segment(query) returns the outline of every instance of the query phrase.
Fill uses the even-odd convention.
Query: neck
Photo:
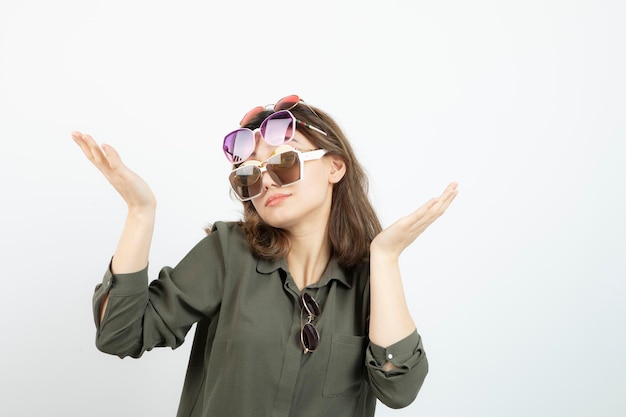
[[[291,249],[287,256],[287,262],[291,274],[295,282],[300,290],[319,281],[327,266],[331,255],[331,245],[326,228],[313,228],[308,230],[290,231],[290,237]]]

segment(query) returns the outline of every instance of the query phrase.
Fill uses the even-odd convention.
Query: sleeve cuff
[[[109,264],[101,283],[96,286],[96,292],[103,294],[108,292],[116,296],[123,296],[136,294],[145,290],[148,282],[148,266],[136,272],[120,274],[113,274],[111,271],[111,264]]]
[[[139,271],[125,274],[113,274],[111,271],[111,263],[110,263],[103,277],[102,282],[97,285],[92,299],[92,305],[94,318],[96,327],[100,327],[100,308],[102,299],[107,292],[111,296],[116,296],[121,297],[134,295],[146,291],[148,280],[148,266]]]
[[[371,358],[375,363],[369,363],[376,367],[382,367],[386,361],[391,363],[397,368],[406,368],[409,360],[414,357],[418,348],[420,339],[416,329],[413,333],[401,340],[385,348],[370,341],[369,353],[371,354]]]

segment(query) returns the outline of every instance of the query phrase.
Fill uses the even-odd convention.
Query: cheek
[[[304,180],[312,186],[325,188],[329,186],[329,175],[330,167],[326,164],[321,162],[313,165],[312,163],[308,170],[305,167]]]
[[[300,193],[306,194],[308,198],[325,198],[332,186],[329,182],[327,172],[323,167],[317,168],[305,171],[304,179],[300,183],[296,184]]]

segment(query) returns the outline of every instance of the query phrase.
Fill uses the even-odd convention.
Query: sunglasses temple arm
[[[314,126],[302,121],[296,119],[296,122],[302,124],[307,127],[315,131],[324,135],[325,136],[327,136],[327,133],[320,129]]]

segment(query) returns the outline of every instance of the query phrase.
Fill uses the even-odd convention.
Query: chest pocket
[[[330,356],[324,382],[323,395],[326,397],[349,396],[358,395],[361,385],[364,381],[363,376],[365,364],[365,351],[367,344],[366,336],[361,336],[345,335],[334,333],[332,335]]]

